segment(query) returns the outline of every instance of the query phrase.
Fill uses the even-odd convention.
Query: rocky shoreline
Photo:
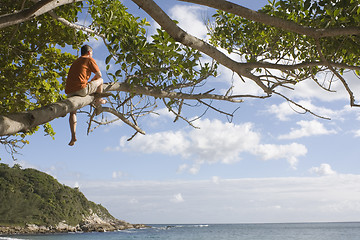
[[[143,224],[131,224],[121,220],[105,219],[105,220],[99,217],[95,213],[83,220],[81,223],[76,226],[71,226],[62,221],[55,226],[39,226],[35,224],[27,224],[23,227],[19,226],[0,226],[0,235],[30,234],[37,234],[60,233],[83,232],[106,232],[124,230],[129,229],[133,229],[148,228],[150,227]]]

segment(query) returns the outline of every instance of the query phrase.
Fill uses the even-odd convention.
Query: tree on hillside
[[[0,90],[0,142],[13,147],[19,143],[12,135],[17,133],[20,138],[25,136],[22,132],[31,133],[44,124],[46,133],[53,134],[51,127],[48,123],[55,118],[64,116],[71,111],[90,105],[96,96],[64,98],[60,92],[63,88],[63,80],[66,76],[67,69],[76,56],[61,51],[59,47],[71,46],[76,49],[91,36],[102,39],[110,54],[106,59],[106,64],[114,63],[117,69],[106,73],[111,80],[105,87],[110,104],[102,110],[118,117],[139,132],[144,133],[137,125],[138,118],[154,111],[157,106],[157,101],[162,101],[175,116],[191,123],[181,115],[182,109],[194,101],[225,114],[221,109],[214,108],[210,103],[215,100],[238,103],[247,98],[267,98],[277,95],[313,114],[311,110],[297,103],[284,93],[283,89],[290,90],[301,81],[315,81],[323,91],[332,91],[333,82],[340,80],[349,97],[350,106],[359,106],[343,73],[353,70],[357,75],[360,71],[359,62],[360,6],[358,0],[273,0],[260,11],[253,11],[234,3],[223,0],[178,0],[185,2],[206,6],[218,10],[208,27],[211,38],[206,42],[193,36],[182,29],[153,0],[132,0],[161,26],[149,41],[146,34],[147,21],[131,15],[120,1],[104,0],[90,0],[85,8],[82,1],[64,0],[28,0],[16,1],[4,0],[0,8],[1,57]],[[231,70],[240,77],[242,81],[255,83],[262,93],[258,95],[247,94],[238,95],[232,91],[233,86],[225,86],[229,89],[224,93],[209,86],[208,78],[216,75],[218,63]],[[91,23],[86,27],[77,22],[79,13],[86,11],[91,17]],[[328,79],[319,79],[319,74],[327,72]],[[211,58],[210,62],[203,59],[203,54]],[[94,124],[93,116],[90,112],[89,117]],[[230,54],[238,56],[236,61]]]

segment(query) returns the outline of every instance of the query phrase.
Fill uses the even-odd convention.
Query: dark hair
[[[85,45],[81,47],[81,55],[85,55],[86,54],[90,51],[92,51],[92,49],[89,45]]]

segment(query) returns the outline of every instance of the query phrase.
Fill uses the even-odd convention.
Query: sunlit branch
[[[193,3],[225,11],[250,20],[268,25],[282,29],[288,31],[308,36],[315,38],[330,37],[350,35],[360,35],[360,27],[350,27],[318,29],[300,25],[294,22],[276,17],[263,13],[252,10],[239,5],[235,3],[223,0],[177,0],[180,1]]]
[[[320,57],[326,64],[329,69],[329,70],[333,72],[335,76],[337,76],[340,81],[341,81],[344,87],[348,93],[350,98],[350,105],[353,106],[360,107],[360,105],[356,104],[355,103],[355,99],[354,95],[345,79],[339,74],[327,60],[324,56],[321,49],[321,46],[318,38],[316,41],[316,46]]]
[[[241,99],[235,99],[234,97],[214,94],[205,93],[193,94],[182,93],[180,92],[166,91],[156,88],[145,87],[141,86],[131,85],[127,83],[113,83],[111,84],[104,84],[104,91],[120,91],[132,93],[140,95],[144,95],[151,96],[159,98],[182,99],[192,100],[203,99],[210,99],[227,101],[231,102],[240,103],[244,101]]]
[[[40,0],[42,1],[37,1],[34,5],[29,8],[16,12],[8,14],[2,15],[0,17],[0,29],[26,21],[41,15],[54,9],[60,6],[72,3],[83,1],[84,0]]]

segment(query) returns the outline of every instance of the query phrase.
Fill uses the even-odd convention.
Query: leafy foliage
[[[268,14],[278,17],[293,21],[301,25],[316,28],[321,28],[325,29],[330,28],[356,27],[359,26],[360,20],[359,14],[360,12],[359,0],[321,0],[317,1],[305,0],[300,1],[288,0],[281,0],[264,7],[263,11]],[[334,62],[343,62],[352,65],[358,65],[359,63],[358,57],[360,53],[359,44],[360,46],[360,40],[359,36],[354,35],[352,36],[345,36],[321,39],[322,50],[327,59]],[[302,41],[297,45],[302,45]],[[302,52],[306,52],[304,48]]]
[[[90,2],[91,7],[89,11],[93,20],[92,27],[96,29],[97,33],[105,36],[106,44],[110,54],[106,59],[106,65],[113,59],[118,69],[114,73],[109,73],[115,81],[126,79],[130,83],[135,85],[150,86],[162,89],[179,84],[191,83],[206,73],[206,74],[213,73],[207,65],[201,66],[199,62],[201,54],[197,51],[178,43],[164,31],[158,28],[156,33],[150,37],[147,36],[146,28],[150,24],[144,19],[140,19],[128,13],[126,7],[124,7],[120,1],[113,1],[109,0],[103,1],[95,0]]]
[[[147,36],[146,28],[150,24],[144,19],[140,19],[130,14],[120,1],[104,0],[90,0],[84,8],[82,3],[71,4],[57,8],[55,11],[57,15],[72,23],[76,23],[82,10],[86,10],[91,17],[88,28],[96,31],[91,33],[70,27],[54,19],[48,14],[44,14],[29,21],[0,30],[1,49],[7,49],[0,53],[0,66],[2,70],[0,74],[0,81],[4,83],[0,87],[0,115],[31,110],[63,99],[62,92],[68,68],[76,57],[60,50],[60,47],[71,46],[76,49],[87,39],[91,36],[103,39],[109,51],[109,55],[105,60],[108,71],[111,64],[115,63],[117,69],[107,74],[114,81],[126,81],[132,85],[152,87],[157,89],[168,90],[180,89],[184,92],[192,92],[192,87],[208,76],[215,73],[213,66],[208,63],[202,65],[199,61],[201,56],[199,52],[175,42],[165,31],[159,29],[152,39]],[[7,0],[0,6],[0,15],[6,14],[26,8],[30,5],[32,1],[24,1],[25,5],[21,6],[21,1],[15,2]],[[133,94],[126,93],[121,96],[115,93],[113,103],[122,107],[125,99],[134,98]],[[156,105],[154,100],[150,105],[148,101],[144,101],[142,105],[129,103],[130,108],[137,105],[140,109]],[[49,123],[44,126],[46,134],[55,135]],[[167,106],[176,105],[176,100]],[[123,114],[128,114],[124,109]],[[22,140],[16,140],[18,144]],[[191,87],[188,91],[184,89]]]
[[[286,22],[318,33],[322,31],[359,26],[360,5],[358,0],[272,0],[260,10],[262,16],[272,15],[281,25],[272,25],[258,19],[254,22],[220,10],[214,15],[215,23],[210,30],[210,45],[192,37],[191,44],[179,36],[189,36],[175,25],[166,14],[154,14],[151,9],[157,9],[152,0],[142,5],[140,1],[133,0],[149,12],[155,18],[161,18],[164,29],[176,29],[168,33],[162,29],[158,29],[153,36],[148,36],[146,30],[149,24],[145,19],[140,19],[131,15],[120,1],[104,0],[89,0],[85,7],[80,3],[66,5],[55,9],[56,14],[75,25],[82,10],[86,10],[91,17],[90,24],[80,29],[73,25],[58,21],[46,14],[23,23],[0,29],[1,48],[0,59],[0,81],[4,84],[0,85],[0,114],[27,111],[61,99],[62,81],[66,76],[67,69],[76,56],[60,51],[60,47],[71,46],[76,49],[91,35],[103,40],[109,53],[105,60],[108,77],[115,82],[125,82],[133,91],[124,86],[124,92],[117,92],[109,97],[110,112],[129,124],[137,125],[137,119],[153,111],[157,106],[158,97],[179,119],[182,110],[183,106],[190,106],[184,99],[192,99],[199,103],[223,113],[225,113],[196,97],[205,95],[211,99],[232,101],[236,98],[247,97],[266,98],[276,94],[291,102],[297,104],[276,89],[293,89],[294,84],[312,78],[324,90],[331,91],[332,82],[339,79],[350,96],[350,105],[355,107],[355,98],[347,82],[340,74],[346,69],[359,70],[360,39],[358,35],[345,34],[337,37],[323,37],[312,34],[284,31]],[[232,85],[225,94],[208,96],[213,90],[206,89],[206,78],[216,74],[217,63],[202,62],[200,51],[207,54],[241,76],[253,80],[263,91],[263,95],[232,95]],[[0,16],[21,10],[31,5],[31,1],[15,1],[5,0],[0,7]],[[322,71],[331,72],[329,81],[318,81],[315,76]],[[237,62],[222,53],[217,46],[239,56],[241,60]],[[0,142],[14,146],[25,141],[0,138]],[[54,134],[50,125],[46,123],[45,130],[50,136]],[[200,88],[204,93],[194,93]],[[146,9],[145,5],[155,7]],[[301,106],[307,112],[312,112]],[[176,39],[186,45],[180,44]]]
[[[328,61],[350,65],[359,65],[360,44],[360,40],[359,36],[344,36],[318,39],[286,31],[260,23],[253,22],[241,17],[221,11],[219,11],[214,15],[216,24],[211,33],[212,43],[225,49],[230,53],[236,53],[243,57],[246,62],[259,62],[270,61],[281,62],[283,60],[290,60],[292,64],[297,63],[321,61],[315,41],[319,41],[322,53]],[[275,0],[263,7],[260,11],[269,15],[291,21],[303,26],[313,28],[329,28],[358,26],[360,19],[358,13],[360,12],[359,1],[353,0],[321,0],[317,1],[305,0]],[[305,77],[309,77],[309,74],[315,74],[320,70],[317,66],[311,69],[302,69],[302,73],[308,73],[304,76],[300,75],[299,79]]]
[[[77,49],[88,37],[80,31],[76,31],[58,22],[48,15],[44,14],[37,18],[13,26],[0,29],[0,83],[0,115],[30,110],[37,108],[62,99],[62,94],[60,93],[63,89],[62,81],[66,78],[68,67],[76,57],[71,54],[62,51],[58,48],[70,45]],[[32,4],[31,1],[21,1],[3,0],[0,6],[0,15],[6,14],[26,8]],[[76,21],[78,13],[81,10],[82,4],[71,4],[55,10],[57,14],[71,21]],[[45,125],[45,131],[52,135],[54,134],[50,125]]]
[[[54,226],[60,222],[65,220],[67,224],[75,226],[81,222],[84,216],[90,215],[90,209],[94,212],[109,218],[113,218],[103,207],[87,200],[83,194],[79,190],[71,188],[61,184],[51,176],[33,169],[24,169],[23,171],[19,165],[15,165],[11,168],[5,164],[0,164],[0,225],[18,225],[33,224],[49,226]]]

